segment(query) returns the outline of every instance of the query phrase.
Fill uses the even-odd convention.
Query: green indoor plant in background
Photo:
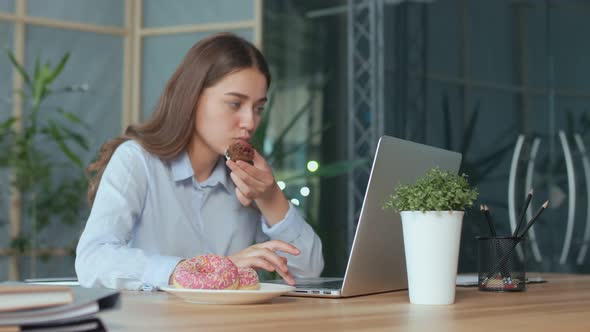
[[[460,175],[444,171],[438,168],[433,168],[413,184],[402,184],[397,186],[394,191],[384,203],[384,208],[390,208],[401,214],[408,281],[410,302],[416,304],[453,304],[455,297],[455,290],[462,222],[465,209],[471,207],[478,194],[477,190],[469,185],[466,174]]]
[[[12,175],[10,185],[21,194],[21,205],[13,208],[20,208],[22,218],[17,222],[24,223],[21,233],[11,239],[13,254],[31,253],[31,276],[35,276],[36,256],[47,257],[57,254],[63,254],[63,249],[56,247],[53,234],[42,235],[41,231],[53,222],[58,220],[69,225],[80,221],[85,209],[86,182],[83,163],[78,154],[89,149],[86,137],[89,128],[74,114],[56,106],[49,106],[46,102],[48,97],[74,92],[83,92],[87,90],[85,86],[72,85],[54,88],[54,83],[68,62],[69,54],[65,54],[57,64],[43,63],[37,58],[32,71],[28,73],[23,65],[19,63],[8,49],[7,54],[16,71],[21,77],[24,83],[23,90],[13,92],[20,95],[23,101],[23,109],[21,118],[10,116],[0,121],[0,170],[8,170]],[[76,241],[72,241],[72,245],[64,251],[73,255]]]

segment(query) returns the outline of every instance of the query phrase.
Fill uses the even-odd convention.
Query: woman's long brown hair
[[[269,87],[271,79],[267,63],[260,51],[249,42],[235,35],[227,33],[213,35],[198,42],[190,49],[167,83],[151,117],[145,122],[131,125],[126,129],[124,135],[107,142],[101,147],[97,160],[88,166],[87,171],[89,179],[89,184],[87,196],[90,206],[92,206],[105,168],[117,147],[127,140],[135,140],[146,150],[164,160],[169,160],[175,157],[187,147],[194,132],[196,106],[203,90],[213,85],[226,75],[241,69],[250,68],[257,68],[266,78]]]

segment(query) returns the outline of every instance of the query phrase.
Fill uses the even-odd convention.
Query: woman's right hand
[[[271,272],[277,271],[282,278],[290,285],[294,285],[295,281],[293,277],[289,272],[287,265],[287,259],[276,254],[276,250],[293,255],[299,255],[301,251],[294,246],[283,241],[277,240],[273,240],[253,245],[235,254],[227,257],[237,266],[240,267],[250,267],[256,269],[264,269]]]

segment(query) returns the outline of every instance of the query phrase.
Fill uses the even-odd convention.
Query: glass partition
[[[550,200],[550,207],[528,234],[531,256],[527,258],[528,270],[544,271],[589,272],[590,266],[586,253],[590,238],[587,203],[590,170],[585,146],[588,142],[588,111],[590,103],[590,60],[590,45],[584,35],[589,29],[590,8],[585,1],[507,1],[478,2],[455,0],[426,2],[368,1],[291,1],[265,2],[265,50],[278,77],[289,84],[281,92],[282,98],[294,98],[292,104],[305,102],[297,90],[301,83],[319,77],[322,83],[311,88],[323,100],[310,109],[309,116],[317,116],[330,127],[298,154],[300,159],[320,161],[320,165],[347,158],[347,137],[352,134],[347,128],[350,88],[346,85],[352,80],[369,82],[373,78],[348,76],[347,62],[373,47],[357,38],[350,46],[350,27],[353,23],[382,28],[383,48],[373,49],[377,57],[383,56],[383,74],[384,133],[464,153],[462,169],[481,192],[475,208],[468,212],[464,221],[460,265],[460,271],[476,271],[475,236],[488,234],[487,226],[478,206],[486,203],[491,209],[499,234],[510,234],[527,192],[532,187],[535,193],[529,213],[533,215],[544,201]],[[316,202],[302,207],[309,214],[319,216],[316,226],[323,238],[327,263],[325,274],[336,275],[344,272],[351,236],[346,226],[355,220],[346,211],[351,202],[346,193],[351,188],[347,183],[349,174],[333,177],[320,177],[314,190],[320,197]],[[382,21],[369,13],[350,22],[349,6],[352,2],[360,7],[382,5]],[[311,135],[310,127],[292,129],[298,133],[289,143],[294,144]],[[283,165],[294,170],[299,166],[293,163]],[[535,138],[541,139],[535,149]],[[522,134],[522,146],[517,149]]]

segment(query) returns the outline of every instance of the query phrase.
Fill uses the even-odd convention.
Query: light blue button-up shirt
[[[196,181],[190,160],[186,151],[168,163],[146,151],[136,141],[127,141],[118,147],[104,171],[88,221],[78,244],[75,266],[80,284],[87,287],[103,287],[133,290],[167,285],[171,273],[180,260],[203,254],[231,255],[244,249],[253,244],[275,239],[284,241],[300,248],[301,254],[297,256],[279,253],[287,258],[290,271],[295,277],[318,277],[324,267],[321,240],[291,204],[283,220],[270,228],[261,214],[256,208],[242,206],[236,197],[234,184],[230,178],[222,157],[208,179],[200,183]]]

